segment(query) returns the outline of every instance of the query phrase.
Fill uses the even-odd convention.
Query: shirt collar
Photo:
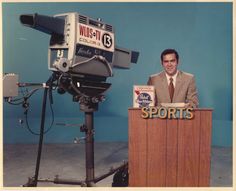
[[[165,72],[168,83],[169,85],[170,80],[168,80],[172,77],[173,78],[173,82],[175,86],[177,76],[179,71],[177,70],[176,74],[172,76],[170,76],[166,73]]]

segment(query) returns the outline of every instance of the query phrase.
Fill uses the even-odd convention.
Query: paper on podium
[[[181,107],[179,108],[184,107],[185,107],[185,103],[181,102],[179,103],[161,103],[159,104],[163,107],[168,107],[166,108],[173,107]]]

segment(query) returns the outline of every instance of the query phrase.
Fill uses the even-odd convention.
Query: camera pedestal
[[[95,109],[98,107],[98,103],[94,105],[97,107],[95,108],[87,108],[86,109],[87,105],[84,107],[84,109],[82,104],[80,104],[80,108],[82,109],[83,107],[85,117],[85,125],[82,126],[81,129],[82,132],[85,132],[85,143],[86,161],[86,185],[88,186],[92,186],[94,183],[94,115],[93,111],[90,110]]]
[[[91,98],[84,99],[80,99],[79,103],[80,105],[80,110],[84,111],[85,123],[80,128],[81,132],[85,132],[85,145],[86,159],[85,157],[86,163],[86,179],[82,181],[81,180],[67,179],[62,179],[57,176],[53,179],[40,179],[38,178],[41,156],[42,148],[44,132],[44,125],[45,115],[46,103],[47,93],[47,89],[45,89],[42,113],[41,126],[40,131],[40,135],[38,147],[38,153],[37,157],[35,173],[34,177],[29,178],[27,183],[22,186],[27,187],[36,187],[38,182],[52,182],[56,184],[61,184],[80,185],[84,187],[90,187],[95,186],[96,183],[113,174],[119,171],[123,171],[127,169],[128,169],[128,162],[124,162],[120,166],[116,168],[112,168],[106,173],[97,177],[95,177],[94,169],[94,111],[98,111],[98,105],[99,101],[98,101],[94,103],[93,99]]]

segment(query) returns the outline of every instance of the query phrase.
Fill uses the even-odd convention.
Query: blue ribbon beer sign
[[[154,87],[152,86],[139,86],[135,85],[133,89],[133,107],[136,108],[149,107],[154,106]]]

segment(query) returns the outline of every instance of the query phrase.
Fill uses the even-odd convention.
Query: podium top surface
[[[213,108],[194,108],[195,111],[213,111]],[[128,108],[128,110],[139,110],[142,108],[135,108],[132,107]]]

